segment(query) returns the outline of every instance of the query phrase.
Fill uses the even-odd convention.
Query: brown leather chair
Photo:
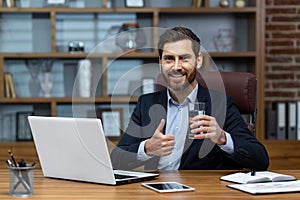
[[[248,125],[249,130],[255,135],[256,109],[256,102],[257,80],[255,75],[251,73],[241,72],[219,72],[201,72],[197,73],[197,81],[204,87],[215,90],[223,92],[225,88],[226,93],[232,97],[240,113],[244,116],[246,121]],[[162,90],[166,84],[160,73],[157,78],[157,82],[156,89],[157,91]]]

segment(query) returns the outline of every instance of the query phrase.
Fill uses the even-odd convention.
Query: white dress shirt
[[[195,102],[197,97],[198,89],[198,83],[193,91],[187,97],[182,104],[179,104],[170,96],[169,89],[167,94],[168,96],[168,104],[166,126],[166,130],[165,134],[170,134],[174,135],[175,141],[175,146],[171,154],[167,156],[161,156],[159,162],[158,169],[163,170],[176,170],[179,168],[182,154],[184,153],[183,150],[184,147],[189,124],[188,121],[188,102]],[[225,145],[218,145],[222,150],[230,154],[234,152],[233,142],[230,134],[226,132],[225,133],[227,141]],[[141,161],[145,161],[153,157],[146,154],[144,150],[145,144],[147,140],[144,140],[139,146],[137,157],[137,159]]]

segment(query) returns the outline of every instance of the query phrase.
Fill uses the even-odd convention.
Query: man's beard
[[[189,87],[191,87],[191,85],[195,79],[196,77],[196,68],[194,68],[194,70],[188,77],[188,74],[186,73],[181,73],[176,71],[172,71],[167,74],[162,73],[163,77],[169,88],[173,90],[174,91],[180,91],[184,90]],[[171,76],[173,74],[181,74],[187,77],[187,79],[184,83],[180,85],[175,83],[175,84],[170,81],[169,82],[168,76]]]

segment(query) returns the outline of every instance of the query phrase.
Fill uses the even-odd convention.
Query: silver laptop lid
[[[83,181],[115,185],[116,183],[114,176],[108,149],[102,126],[100,119],[84,118],[49,117],[30,116],[28,117],[34,140],[44,176],[49,177]]]

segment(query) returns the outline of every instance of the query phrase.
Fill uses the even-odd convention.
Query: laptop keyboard
[[[124,179],[131,178],[135,178],[136,176],[125,175],[119,174],[114,174],[115,178],[118,179]]]

